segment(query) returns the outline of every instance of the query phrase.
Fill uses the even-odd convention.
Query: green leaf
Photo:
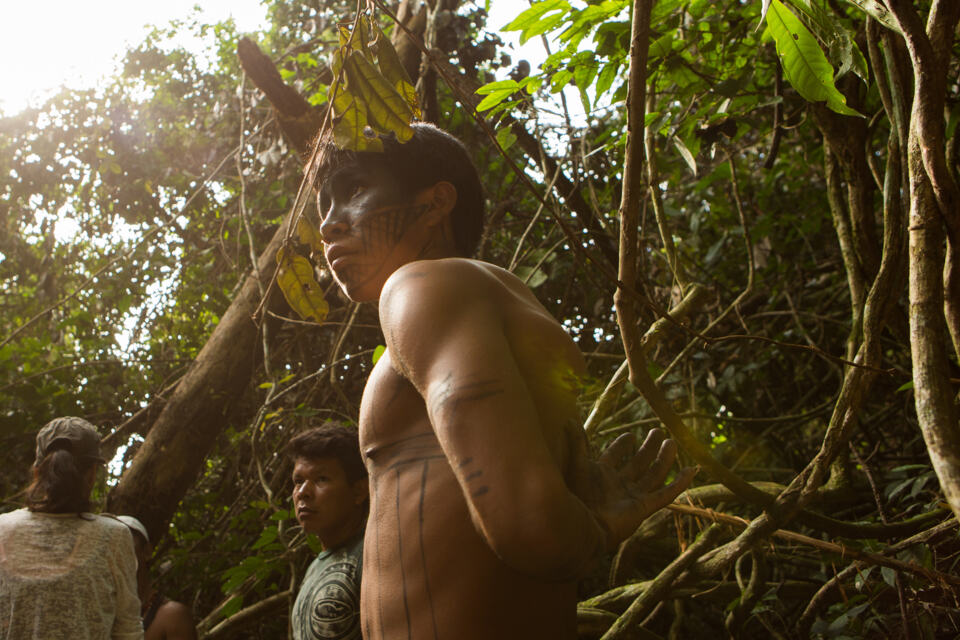
[[[482,111],[489,110],[503,101],[514,93],[514,90],[510,89],[504,89],[492,93],[486,96],[476,107],[477,111]]]
[[[584,91],[592,84],[597,75],[598,65],[591,52],[589,56],[582,62],[576,65],[574,69],[574,80],[577,87]]]
[[[534,289],[538,287],[547,281],[548,275],[540,268],[536,268],[528,266],[519,266],[514,271],[515,275],[525,283],[529,288]]]
[[[570,6],[566,0],[546,0],[535,3],[502,29],[506,31],[521,31],[519,42],[523,44],[532,37],[546,33],[568,18]],[[557,12],[552,15],[546,15],[552,12]]]
[[[619,62],[615,61],[605,63],[598,75],[595,91],[598,98],[609,90],[617,75],[619,68]]]
[[[509,149],[517,140],[517,136],[508,128],[502,128],[497,132],[496,137],[498,143],[503,150]]]
[[[386,350],[385,345],[378,345],[374,350],[372,357],[372,363],[375,365],[382,356]]]
[[[881,574],[883,579],[890,587],[895,588],[896,582],[896,571],[890,567],[883,566],[881,569]]]
[[[791,85],[807,100],[813,102],[825,101],[830,109],[840,114],[863,117],[860,113],[847,106],[845,97],[839,92],[834,84],[832,67],[814,37],[798,18],[778,0],[771,0],[770,8],[766,16],[767,30],[776,42],[776,48],[786,76]]]
[[[221,617],[224,619],[228,618],[238,612],[241,608],[243,601],[243,597],[238,595],[230,599],[223,607],[220,612]]]
[[[677,136],[673,136],[673,142],[683,158],[691,170],[695,177],[697,174],[697,164],[693,155],[681,139]]]
[[[278,534],[276,527],[270,526],[272,527],[265,528],[256,542],[252,546],[253,550],[259,549],[277,540]]]
[[[278,252],[276,258],[278,263],[277,278],[277,283],[291,308],[307,321],[311,319],[317,322],[323,322],[328,312],[329,308],[319,285],[314,278],[312,265],[308,259],[289,249],[281,248]]]
[[[475,91],[479,95],[486,95],[505,90],[509,90],[512,92],[518,90],[521,86],[517,81],[510,79],[494,81],[481,86]]]
[[[820,4],[813,0],[791,0],[792,4],[807,18],[806,24],[811,27],[819,41],[826,44],[831,59],[840,62],[836,77],[841,77],[852,70],[867,83],[869,77],[866,60],[851,36],[834,14],[825,10]]]
[[[677,30],[672,30],[650,43],[648,56],[650,60],[665,57],[671,53],[675,47],[683,42],[678,37]]]
[[[897,33],[903,34],[898,24],[887,9],[877,0],[846,0],[875,19],[886,27]]]
[[[898,387],[896,391],[900,392],[914,389],[914,380],[910,380]]]
[[[573,76],[572,72],[566,69],[561,69],[554,74],[551,79],[551,90],[555,93],[561,92],[566,85]]]

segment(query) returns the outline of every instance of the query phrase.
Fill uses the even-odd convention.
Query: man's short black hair
[[[327,422],[321,426],[309,429],[298,434],[289,441],[285,448],[285,453],[293,459],[300,458],[314,459],[319,458],[333,458],[338,460],[343,468],[348,481],[352,482],[367,477],[367,472],[360,454],[357,429],[334,422]]]
[[[396,177],[397,182],[410,196],[441,181],[451,182],[457,192],[456,204],[450,215],[456,251],[463,257],[470,257],[475,252],[483,230],[485,205],[481,183],[476,169],[464,145],[450,134],[429,123],[414,123],[414,137],[405,143],[398,143],[393,134],[382,136],[384,152],[360,152],[341,149],[336,146],[329,135],[319,138],[320,165],[318,169],[317,188],[335,170],[343,166],[355,164],[361,166],[377,164]]]

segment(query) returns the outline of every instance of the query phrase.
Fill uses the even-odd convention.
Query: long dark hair
[[[30,511],[53,513],[79,513],[90,510],[90,490],[87,485],[86,476],[94,465],[99,464],[97,460],[76,456],[67,448],[59,446],[59,442],[54,444],[41,461],[33,467],[34,480],[26,491],[26,504]]]

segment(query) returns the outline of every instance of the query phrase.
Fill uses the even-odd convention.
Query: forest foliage
[[[290,511],[290,463],[280,452],[292,433],[331,418],[355,424],[362,384],[383,347],[375,309],[350,303],[336,289],[317,249],[306,140],[328,116],[343,136],[369,143],[368,123],[403,133],[398,121],[418,114],[459,136],[473,155],[487,193],[488,221],[478,255],[519,275],[580,346],[590,368],[581,400],[586,432],[597,451],[619,434],[663,424],[680,444],[682,462],[702,467],[693,489],[649,520],[581,587],[580,634],[585,638],[730,636],[736,638],[946,637],[958,634],[957,520],[960,504],[960,363],[960,196],[957,189],[960,109],[960,5],[949,0],[535,0],[498,25],[487,17],[495,2],[360,2],[371,21],[357,20],[357,2],[268,0],[268,25],[249,37],[275,74],[256,75],[233,25],[185,21],[158,28],[126,53],[115,75],[91,90],[65,90],[39,107],[0,119],[0,436],[6,464],[0,482],[5,509],[16,508],[26,482],[36,429],[55,415],[81,415],[99,425],[114,459],[97,493],[105,509],[132,511],[161,535],[153,569],[164,592],[192,605],[205,638],[285,638],[287,608],[317,544],[300,531]],[[518,60],[505,34],[545,45],[542,59]],[[202,56],[170,45],[172,32],[193,32],[209,45]],[[371,50],[380,29],[397,47]],[[410,49],[407,32],[425,46]]]

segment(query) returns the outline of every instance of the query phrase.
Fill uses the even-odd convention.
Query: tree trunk
[[[251,274],[150,428],[145,441],[109,496],[108,509],[113,512],[136,515],[145,525],[153,541],[159,540],[182,498],[197,479],[206,458],[227,423],[227,414],[249,382],[260,356],[260,328],[254,320],[261,302],[261,292],[268,289],[276,271],[275,257],[285,238],[289,221],[284,221],[258,259],[258,268]],[[249,40],[243,38],[238,45],[238,53],[247,74],[274,105],[281,127],[291,143],[303,157],[322,120],[319,113],[294,90],[283,83],[272,61]],[[279,304],[282,296],[274,295],[270,298]]]
[[[256,273],[249,275],[235,298],[153,424],[143,444],[109,496],[107,509],[114,513],[133,514],[145,524],[152,541],[160,540],[180,501],[201,473],[204,461],[227,423],[227,413],[249,382],[259,354],[259,328],[253,319],[261,300],[261,286],[267,288],[276,270],[275,254],[282,244],[287,224],[283,223],[258,260],[259,282]]]
[[[949,55],[960,14],[960,5],[954,0],[934,0],[925,27],[916,10],[902,0],[888,0],[888,4],[904,35],[914,74],[914,93],[910,121],[908,156],[911,199],[909,235],[909,276],[910,328],[914,389],[917,416],[932,464],[947,500],[955,515],[960,517],[960,426],[949,379],[948,336],[944,294],[945,246],[948,241],[954,251],[960,235],[957,207],[960,194],[946,163],[944,111]],[[946,285],[955,288],[956,282],[948,278]]]

